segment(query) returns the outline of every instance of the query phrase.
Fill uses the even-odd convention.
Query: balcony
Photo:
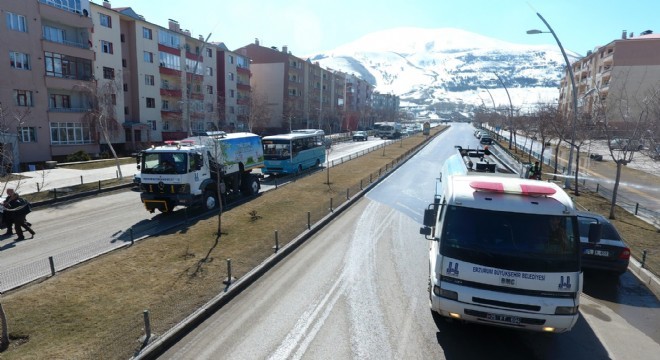
[[[160,94],[161,96],[165,96],[177,98],[181,98],[182,97],[182,93],[181,89],[169,88],[171,89],[161,88],[160,90]]]
[[[39,12],[42,18],[48,19],[58,23],[71,25],[77,28],[86,28],[88,29],[93,27],[92,19],[88,16],[89,12],[89,9],[71,7],[64,5],[69,2],[46,0],[39,0]]]
[[[43,40],[49,42],[63,44],[67,46],[80,48],[83,49],[89,49],[89,46],[90,47],[88,43],[87,44],[79,42],[64,40],[58,41],[60,40],[45,38],[44,36]]]
[[[181,76],[181,72],[180,70],[172,69],[166,67],[162,65],[160,66],[159,67],[159,72],[160,74],[169,75],[180,77]]]
[[[602,63],[605,65],[611,65],[613,62],[613,57],[614,51],[609,51],[609,52],[605,54],[602,58]]]
[[[250,84],[249,83],[237,82],[237,89],[242,90],[248,90],[248,92],[251,88]]]
[[[63,108],[61,107],[57,108],[49,107],[48,112],[70,113],[85,113],[92,110],[93,109],[87,108],[73,108],[71,107],[67,108]]]
[[[67,89],[71,89],[81,81],[91,81],[93,77],[89,76],[83,76],[77,77],[73,75],[67,75],[57,76],[46,74],[45,79],[46,87],[50,88]]]

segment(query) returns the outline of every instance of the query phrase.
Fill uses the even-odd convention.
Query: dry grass
[[[125,248],[63,272],[54,277],[3,295],[2,303],[7,314],[11,341],[9,349],[0,355],[1,359],[19,359],[126,358],[139,347],[144,309],[150,310],[153,332],[161,334],[225,288],[222,282],[227,276],[227,259],[232,259],[232,276],[241,277],[273,253],[274,233],[277,229],[281,247],[307,228],[307,211],[312,213],[312,223],[327,214],[331,196],[336,207],[345,197],[347,187],[352,195],[359,190],[360,179],[366,184],[371,173],[374,180],[379,170],[422,142],[421,135],[388,146],[385,151],[379,150],[330,169],[331,184],[327,184],[327,172],[319,172],[286,185],[282,189],[265,193],[249,202],[224,213],[222,217],[222,235],[217,239],[217,217],[197,220],[189,225],[137,243],[133,247]],[[648,228],[641,233],[645,223],[622,213],[616,224],[631,245],[638,240],[658,244],[659,234]],[[586,191],[576,202],[596,212],[605,200]],[[328,200],[319,203],[318,198]]]

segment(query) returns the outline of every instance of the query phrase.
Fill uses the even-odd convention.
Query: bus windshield
[[[262,141],[263,146],[264,150],[264,160],[280,160],[289,159],[291,156],[291,141],[282,139],[280,140],[270,140]]]
[[[185,153],[152,152],[144,152],[142,162],[141,173],[148,174],[185,174],[187,171],[187,157]]]
[[[444,212],[443,226],[440,239],[440,251],[442,255],[482,265],[512,270],[544,272],[579,271],[579,237],[577,221],[575,217],[504,212],[453,206],[447,206]]]

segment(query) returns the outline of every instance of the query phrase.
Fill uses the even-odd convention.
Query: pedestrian
[[[27,215],[31,210],[29,203],[24,199],[20,197],[18,193],[13,190],[15,189],[7,188],[7,197],[3,203],[4,209],[3,215],[8,219],[8,224],[7,231],[4,235],[13,235],[11,224],[13,223],[17,236],[16,241],[26,240],[23,234],[23,228],[29,232],[34,238],[35,232],[31,227],[31,224],[25,220]]]
[[[530,170],[529,174],[529,178],[532,179],[541,180],[541,171],[540,164],[537,160],[534,165]]]

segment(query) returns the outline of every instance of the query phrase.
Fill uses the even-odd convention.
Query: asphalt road
[[[444,159],[452,153],[454,144],[476,146],[471,127],[459,124],[437,138],[428,146],[291,255],[162,355],[162,359],[401,359],[656,359],[660,351],[660,302],[631,274],[616,278],[585,275],[585,292],[581,299],[581,317],[572,332],[554,335],[531,333],[453,322],[433,318],[428,307],[427,281],[428,277],[428,242],[418,233],[423,210],[432,199],[437,175]]]

